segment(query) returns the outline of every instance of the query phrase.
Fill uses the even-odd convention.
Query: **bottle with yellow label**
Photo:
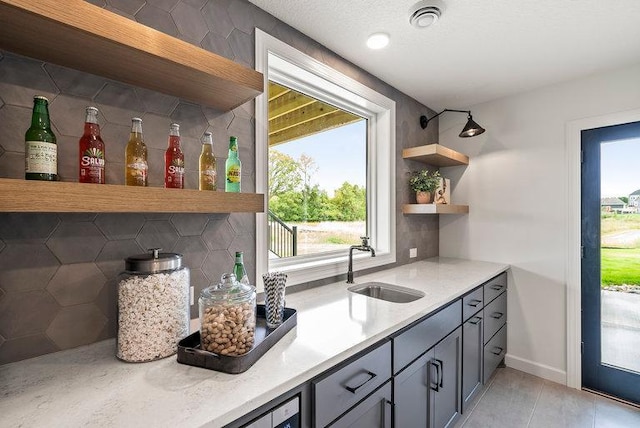
[[[210,190],[214,191],[217,190],[217,182],[216,159],[213,152],[213,140],[211,132],[205,132],[202,141],[202,147],[199,159],[199,190]]]
[[[229,150],[228,157],[225,164],[225,170],[226,174],[225,187],[225,192],[234,192],[238,193],[241,192],[241,162],[239,159],[238,152],[237,137],[231,135],[229,145]]]

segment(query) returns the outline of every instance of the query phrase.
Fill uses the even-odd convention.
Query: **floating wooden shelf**
[[[465,205],[436,204],[405,204],[402,208],[403,214],[467,214],[469,211],[469,206]]]
[[[463,154],[438,144],[430,144],[427,145],[403,149],[402,156],[405,159],[413,160],[440,167],[468,165],[469,161],[469,157]]]
[[[104,185],[69,182],[53,182],[12,179],[0,179],[0,212],[142,212],[171,213],[220,213],[243,212],[264,212],[264,195],[248,193],[231,193],[182,189],[170,189],[150,187],[133,187],[121,185]]]
[[[81,0],[0,0],[0,48],[19,54],[58,64],[175,96],[224,111],[230,110],[254,98],[263,91],[263,74],[193,45]]]

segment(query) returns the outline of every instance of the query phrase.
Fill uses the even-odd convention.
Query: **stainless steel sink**
[[[366,296],[386,301],[397,303],[408,303],[419,299],[425,296],[424,292],[408,288],[380,282],[366,282],[368,283],[357,284],[348,288],[349,291]]]

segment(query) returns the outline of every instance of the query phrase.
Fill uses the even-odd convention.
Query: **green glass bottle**
[[[225,192],[234,192],[238,193],[241,192],[241,162],[239,159],[238,152],[237,137],[231,135],[230,139],[228,157],[225,163],[225,172],[226,176],[225,183]]]
[[[30,180],[35,180],[56,181],[58,177],[57,174],[57,150],[56,137],[51,129],[48,108],[48,98],[38,95],[34,97],[34,104],[31,125],[25,135],[25,179]]]
[[[233,269],[233,273],[236,277],[236,280],[245,284],[249,284],[248,277],[244,266],[243,259],[243,252],[235,252],[235,263]]]

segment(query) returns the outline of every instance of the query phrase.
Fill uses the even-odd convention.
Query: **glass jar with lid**
[[[119,275],[117,288],[118,308],[117,357],[123,361],[132,362],[150,361],[176,354],[178,342],[189,334],[189,316],[190,272],[182,263],[183,258],[181,254],[169,253],[160,253],[160,249],[149,249],[150,253],[131,256],[125,259],[125,271]]]
[[[236,356],[245,354],[251,350],[254,343],[256,320],[256,294],[255,287],[237,281],[234,274],[223,274],[220,283],[204,289],[200,294],[199,303],[201,349],[221,355]]]

